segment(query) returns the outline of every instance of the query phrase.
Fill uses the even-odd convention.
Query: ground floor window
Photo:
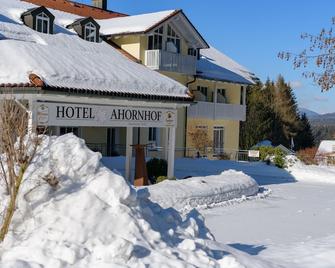
[[[152,142],[156,142],[157,140],[157,128],[149,128],[149,141]]]
[[[79,128],[77,127],[60,127],[60,135],[63,135],[68,133],[72,133],[77,136],[79,136]]]
[[[224,151],[224,127],[214,127],[213,138],[214,145],[213,143],[214,150],[214,153],[217,154],[222,154]]]

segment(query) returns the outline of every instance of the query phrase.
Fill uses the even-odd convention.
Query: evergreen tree
[[[295,150],[298,150],[308,148],[315,146],[314,136],[313,135],[311,126],[309,121],[305,113],[301,116],[300,120],[301,124],[301,128],[296,136],[295,143]]]
[[[259,142],[266,139],[271,140],[274,145],[282,144],[289,148],[291,144],[291,138],[294,138],[298,135],[302,135],[302,130],[306,126],[306,132],[307,130],[306,122],[301,119],[298,110],[296,99],[293,91],[288,83],[286,83],[283,77],[279,76],[275,82],[271,81],[268,79],[264,85],[260,83],[256,85],[248,87],[247,92],[247,111],[246,122],[241,123],[240,142],[241,148],[248,149]],[[304,144],[309,144],[306,136]]]

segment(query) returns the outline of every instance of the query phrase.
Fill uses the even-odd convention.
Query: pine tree
[[[265,139],[271,140],[274,145],[282,144],[287,147],[290,147],[291,139],[297,135],[302,128],[303,123],[301,122],[294,93],[288,83],[286,83],[283,77],[279,76],[276,82],[271,81],[268,79],[264,85],[260,83],[254,86],[249,87],[247,91],[247,115],[246,122],[242,123],[241,128],[241,133],[240,144],[242,148],[247,149],[259,142]]]
[[[296,136],[295,143],[295,149],[298,150],[308,148],[315,146],[314,136],[313,135],[311,126],[309,121],[305,113],[303,115],[302,113],[300,120],[301,124],[301,128]]]

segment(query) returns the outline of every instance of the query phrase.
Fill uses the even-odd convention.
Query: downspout
[[[184,141],[184,149],[185,147],[184,153],[184,157],[186,157],[186,149],[187,131],[188,115],[188,109],[186,106],[185,113],[185,124]],[[194,99],[194,95],[191,92],[189,88],[189,85],[196,82],[197,78],[197,76],[195,75],[193,75],[193,80],[190,81],[186,83],[186,87],[187,87],[192,98]]]

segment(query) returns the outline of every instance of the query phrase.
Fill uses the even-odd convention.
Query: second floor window
[[[181,42],[180,38],[172,28],[169,24],[168,26],[167,36],[166,43],[166,50],[170,52],[179,53],[180,53],[181,47]]]
[[[188,51],[188,55],[193,56],[195,56],[196,58],[197,54],[197,49],[191,48],[189,48]]]
[[[150,35],[148,38],[148,50],[162,50],[163,44],[163,39],[164,29],[162,25],[161,27],[155,30],[153,35]]]
[[[39,32],[48,34],[50,29],[50,18],[43,12],[36,16],[36,30]]]
[[[90,22],[85,25],[84,39],[87,41],[92,42],[96,42],[96,37],[97,33],[96,26],[92,23]]]
[[[206,87],[198,86],[197,89],[199,91],[205,96],[207,97],[208,92],[208,88]]]

